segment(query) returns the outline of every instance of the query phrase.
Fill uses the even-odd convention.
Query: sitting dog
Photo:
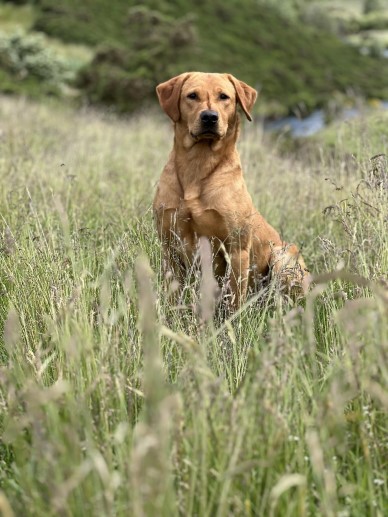
[[[163,248],[165,264],[178,281],[182,281],[182,272],[191,266],[197,252],[199,238],[208,237],[212,247],[214,273],[217,278],[229,280],[233,308],[237,308],[245,299],[249,288],[254,289],[260,280],[268,277],[269,273],[277,274],[287,293],[294,297],[303,296],[311,279],[297,246],[284,243],[277,232],[254,207],[245,183],[236,144],[239,133],[239,117],[236,106],[241,107],[248,120],[252,120],[250,113],[258,94],[253,88],[229,74],[189,72],[175,77],[157,86],[157,93],[161,107],[174,123],[174,143],[172,152],[160,178],[153,204],[153,208],[158,232]]]

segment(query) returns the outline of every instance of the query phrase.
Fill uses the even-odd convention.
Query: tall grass
[[[264,297],[260,293],[227,321],[205,301],[205,287],[197,274],[187,281],[181,305],[174,305],[173,284],[162,278],[160,248],[155,236],[150,206],[156,181],[171,146],[172,134],[167,124],[155,115],[123,120],[85,110],[81,113],[2,98],[0,102],[0,234],[1,238],[0,279],[1,370],[0,509],[5,516],[73,515],[77,516],[266,515],[384,516],[387,512],[388,300],[386,279],[388,267],[387,196],[384,171],[376,180],[366,142],[364,159],[359,162],[323,149],[297,159],[280,155],[277,142],[267,143],[259,127],[245,127],[240,146],[247,181],[256,205],[289,241],[299,242],[317,281],[303,306],[294,306],[279,296],[274,285]]]

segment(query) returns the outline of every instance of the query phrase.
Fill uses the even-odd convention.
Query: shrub
[[[313,2],[305,5],[303,9],[300,12],[300,17],[301,21],[320,30],[327,31],[339,36],[351,33],[358,29],[358,21],[354,16],[350,15],[346,8],[340,7],[333,7],[323,4],[320,2]]]
[[[34,77],[38,79],[58,84],[65,82],[68,78],[68,70],[65,63],[54,54],[51,50],[46,47],[44,36],[37,34],[26,34],[22,32],[17,32],[10,35],[0,33],[0,66],[13,75],[20,79],[24,79],[30,76]]]
[[[359,30],[384,30],[388,29],[388,10],[384,11],[372,12],[363,16],[359,23]]]
[[[364,4],[363,9],[365,14],[380,10],[382,7],[382,1],[380,0],[364,0]]]
[[[109,44],[99,48],[91,64],[84,68],[79,74],[76,84],[84,90],[89,101],[111,104],[115,104],[119,111],[126,111],[134,109],[141,102],[154,95],[154,86],[166,78],[180,72],[180,67],[184,67],[186,49],[195,47],[196,35],[193,18],[189,16],[178,19],[173,19],[153,10],[143,7],[131,8],[125,25],[128,35],[125,47],[118,44]]]

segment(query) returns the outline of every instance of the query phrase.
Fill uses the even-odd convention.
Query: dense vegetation
[[[276,144],[266,143],[258,126],[244,126],[240,147],[246,178],[255,204],[286,238],[300,243],[307,262],[317,282],[303,306],[294,306],[280,297],[274,284],[251,300],[229,321],[200,310],[206,303],[197,275],[187,280],[184,299],[177,307],[169,297],[172,289],[162,279],[160,250],[149,209],[156,181],[171,144],[168,121],[145,115],[126,121],[88,111],[76,112],[0,97],[0,214],[0,508],[4,516],[202,516],[209,515],[280,516],[309,515],[366,517],[388,514],[387,458],[388,404],[388,289],[387,166],[368,161],[376,151],[388,153],[387,120],[374,134],[367,125],[347,124],[336,132],[340,139],[329,151],[317,140],[315,152],[298,158],[278,156]],[[344,154],[341,138],[350,146]]]
[[[331,17],[316,3],[286,1],[287,9],[279,9],[276,2],[249,0],[243,2],[236,0],[206,2],[148,0],[144,2],[121,0],[110,2],[103,0],[65,0],[59,3],[54,0],[38,0],[32,3],[35,11],[33,28],[68,43],[77,43],[93,46],[95,57],[79,74],[76,84],[90,101],[114,105],[120,110],[129,111],[141,101],[154,98],[154,85],[177,73],[192,69],[230,72],[261,90],[264,102],[260,104],[266,112],[274,114],[298,108],[301,113],[325,104],[336,91],[352,96],[388,99],[388,68],[376,57],[360,55],[358,50],[340,40],[332,23],[338,13],[329,10]],[[341,30],[346,33],[362,20],[346,18],[347,26],[341,18]],[[368,15],[372,26],[384,19],[384,15],[373,10]]]

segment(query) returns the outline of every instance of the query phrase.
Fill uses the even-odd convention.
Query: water
[[[272,121],[264,121],[264,131],[280,132],[283,131],[287,132],[292,136],[296,138],[307,137],[312,135],[324,128],[326,124],[324,112],[323,110],[316,110],[303,120],[295,116],[290,116],[280,119]],[[357,116],[360,114],[360,110],[353,108],[342,110],[340,118],[342,120],[348,120]],[[382,52],[383,57],[388,59],[388,48],[385,48]],[[388,109],[388,101],[383,101],[381,104],[382,109]]]
[[[326,126],[325,115],[323,110],[316,110],[307,117],[303,119],[301,119],[295,116],[290,116],[280,119],[272,121],[264,121],[264,130],[271,132],[288,132],[292,137],[299,138],[308,137],[318,132]],[[342,111],[340,118],[342,120],[348,120],[357,116],[362,112],[356,108],[350,108]],[[388,100],[381,103],[382,109],[388,109]]]
[[[264,130],[269,131],[278,132],[282,131],[289,132],[294,137],[306,137],[312,135],[325,127],[325,119],[323,110],[316,110],[307,117],[303,119],[301,119],[295,116],[290,116],[280,119],[264,123]]]

